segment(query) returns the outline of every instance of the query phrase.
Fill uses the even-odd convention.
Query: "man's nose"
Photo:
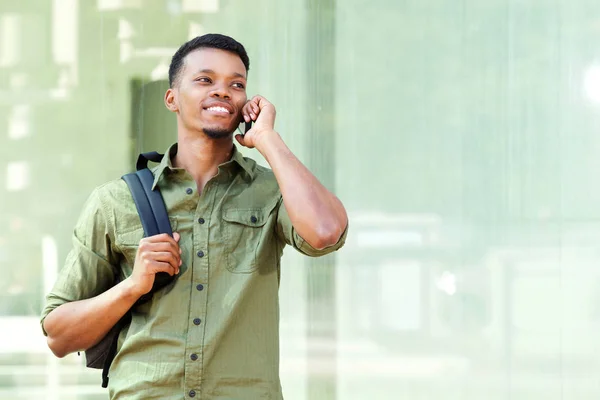
[[[225,85],[218,85],[217,84],[211,93],[212,98],[213,97],[227,99],[231,99],[230,94],[227,86]]]

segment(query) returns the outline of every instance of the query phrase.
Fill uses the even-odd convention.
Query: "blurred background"
[[[245,44],[251,59],[248,94],[263,94],[278,107],[276,128],[299,158],[346,204],[352,222],[344,250],[322,259],[305,258],[288,249],[284,255],[281,288],[281,376],[285,399],[533,400],[600,399],[600,4],[597,0],[132,0],[0,0],[0,400],[41,398],[55,400],[106,399],[106,390],[100,387],[100,371],[87,369],[77,354],[58,360],[47,349],[38,321],[44,299],[70,248],[70,234],[85,199],[94,187],[130,171],[139,150],[165,150],[175,139],[175,118],[162,106],[170,57],[188,39],[211,31],[230,35]],[[241,151],[265,164],[255,151]]]

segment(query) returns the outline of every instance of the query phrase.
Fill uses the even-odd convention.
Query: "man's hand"
[[[247,122],[254,121],[252,128],[244,135],[236,135],[236,138],[241,145],[250,148],[256,147],[260,141],[264,139],[264,137],[274,134],[274,126],[276,114],[275,107],[270,102],[260,95],[257,95],[247,102],[242,109],[242,113],[243,119]]]
[[[181,250],[178,243],[180,237],[179,233],[174,233],[172,237],[167,234],[161,234],[145,238],[140,241],[132,274],[129,278],[132,285],[132,291],[138,298],[150,291],[154,283],[156,273],[161,272],[165,272],[172,276],[179,273],[179,268],[182,264],[181,257]]]

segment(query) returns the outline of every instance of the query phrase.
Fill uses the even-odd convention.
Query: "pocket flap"
[[[258,227],[263,226],[266,222],[268,218],[268,212],[263,209],[229,209],[223,211],[223,219],[226,221],[241,224],[247,226],[254,227]]]

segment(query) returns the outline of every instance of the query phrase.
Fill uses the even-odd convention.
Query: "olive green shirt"
[[[297,234],[285,209],[277,182],[272,171],[241,155],[235,146],[231,160],[219,166],[217,175],[210,180],[200,195],[192,177],[185,170],[172,167],[171,159],[178,151],[175,143],[153,172],[165,202],[173,230],[181,233],[182,266],[175,282],[154,294],[151,301],[132,309],[132,323],[120,333],[119,349],[110,369],[109,393],[111,399],[179,399],[186,398],[215,399],[282,399],[279,371],[279,315],[278,294],[281,256],[287,243],[308,256],[320,256],[339,249],[345,241],[346,231],[337,244],[323,250],[315,250]],[[72,249],[47,300],[41,322],[55,308],[65,303],[94,297],[110,288],[115,279],[115,270],[120,270],[123,277],[131,275],[138,244],[145,234],[126,182],[119,179],[96,188],[86,203],[74,231]]]

